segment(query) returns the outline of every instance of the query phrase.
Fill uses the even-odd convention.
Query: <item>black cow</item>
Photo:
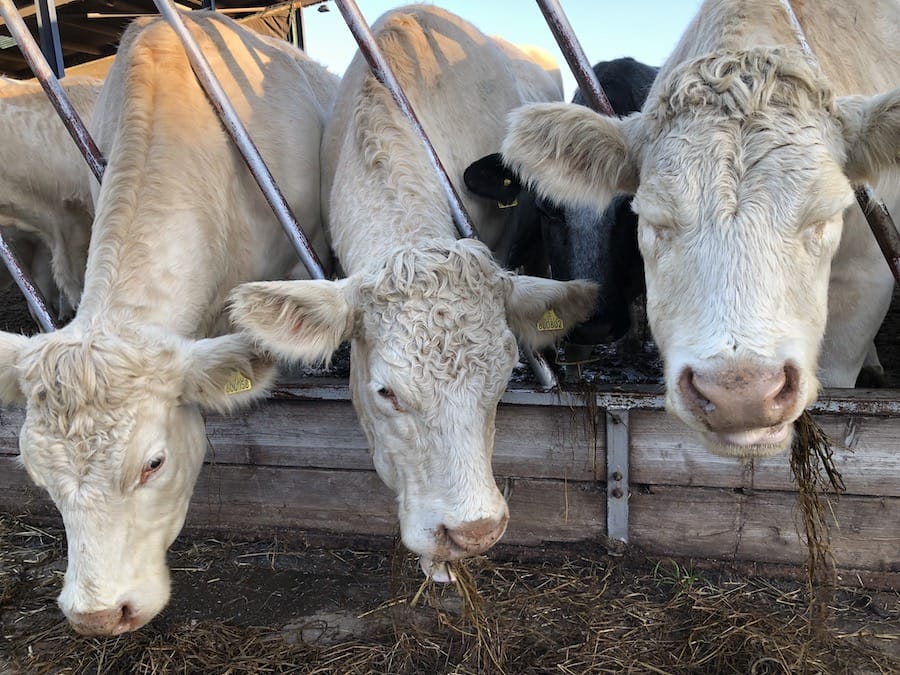
[[[508,207],[513,218],[503,252],[503,262],[510,268],[523,266],[533,275],[541,265],[545,271],[548,265],[553,279],[566,280],[583,278],[595,280],[601,287],[594,316],[569,333],[569,343],[591,345],[618,340],[630,327],[630,304],[644,289],[643,266],[637,244],[637,218],[631,209],[631,195],[617,195],[602,214],[590,208],[567,207],[538,198],[529,189],[523,189],[516,175],[504,166],[500,154],[491,154],[471,164],[463,176],[467,186],[475,194],[497,201],[500,207]],[[645,100],[658,69],[626,57],[597,63],[594,70],[615,112],[622,116],[638,111]],[[574,95],[573,103],[586,105],[580,91]]]

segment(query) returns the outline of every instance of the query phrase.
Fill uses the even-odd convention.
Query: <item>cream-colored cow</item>
[[[665,362],[668,409],[702,434],[708,448],[718,454],[751,457],[777,453],[790,445],[794,420],[816,398],[819,386],[852,387],[890,302],[893,278],[854,199],[851,182],[870,181],[895,215],[900,211],[900,186],[896,171],[900,147],[900,4],[894,0],[794,2],[798,17],[820,66],[810,64],[800,48],[779,0],[707,0],[657,78],[642,111],[624,120],[604,118],[580,106],[528,106],[514,113],[503,150],[506,161],[541,192],[564,202],[603,205],[615,191],[637,192],[633,207],[639,217],[639,245],[645,262],[648,318]],[[859,34],[863,39],[837,39]]]
[[[93,212],[89,170],[80,152],[38,82],[0,78],[0,224],[6,237],[17,252],[50,306],[61,316],[69,316],[81,294]],[[103,81],[92,78],[70,77],[61,80],[61,85],[79,115],[87,124]],[[12,283],[4,268],[0,267],[0,284]]]
[[[344,339],[351,342],[350,391],[380,476],[397,494],[402,538],[407,547],[421,555],[426,571],[444,575],[443,565],[433,570],[431,562],[452,560],[483,552],[502,536],[508,520],[507,506],[490,470],[496,408],[518,356],[516,337],[530,347],[550,344],[592,310],[596,288],[587,282],[565,283],[508,273],[493,260],[490,248],[502,239],[503,214],[494,203],[470,198],[462,189],[464,169],[474,160],[499,149],[506,113],[526,101],[560,99],[560,82],[522,52],[486,36],[460,18],[432,6],[407,6],[383,16],[373,27],[378,42],[468,208],[484,242],[457,238],[445,195],[419,141],[384,87],[375,80],[359,53],[344,76],[323,143],[323,169],[329,216],[327,221],[336,254],[348,277],[343,280],[247,284],[233,294],[233,317],[253,337],[284,358],[312,361],[328,359]]]
[[[35,483],[46,488],[63,517],[68,543],[68,566],[59,605],[77,631],[90,634],[117,634],[140,627],[159,612],[170,596],[165,552],[181,529],[207,444],[202,409],[228,412],[263,396],[276,370],[238,335],[230,334],[222,306],[229,290],[242,281],[283,277],[296,261],[295,253],[193,76],[180,41],[166,24],[159,19],[134,23],[126,32],[95,108],[91,129],[109,164],[98,192],[82,300],[72,322],[56,332],[30,338],[0,333],[0,398],[26,404],[26,416],[20,439],[21,460]],[[319,146],[330,89],[311,86],[307,73],[324,82],[322,68],[295,50],[291,55],[223,16],[204,13],[186,16],[188,24],[296,214],[327,261],[320,230]]]

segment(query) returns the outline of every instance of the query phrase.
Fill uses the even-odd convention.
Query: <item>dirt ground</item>
[[[296,533],[248,541],[183,534],[170,551],[174,598],[164,612],[141,630],[115,638],[85,638],[72,633],[55,604],[64,571],[64,534],[57,526],[38,526],[24,518],[0,517],[0,673],[607,673],[900,673],[900,594],[895,590],[867,590],[842,584],[832,593],[825,621],[808,621],[806,588],[802,581],[746,576],[724,564],[649,559],[631,550],[609,551],[602,543],[537,551],[541,561],[515,560],[503,547],[466,565],[471,577],[465,598],[457,586],[424,586],[414,559],[389,541],[374,541],[349,549],[312,546]]]

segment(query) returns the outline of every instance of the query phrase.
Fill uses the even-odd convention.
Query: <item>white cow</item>
[[[63,517],[68,543],[68,566],[59,604],[76,631],[89,634],[117,634],[140,627],[160,611],[170,596],[165,552],[180,530],[207,445],[202,409],[227,412],[263,396],[276,370],[237,334],[220,335],[228,326],[223,310],[226,293],[239,282],[282,277],[296,261],[295,253],[195,79],[178,38],[161,19],[134,23],[126,32],[95,108],[92,131],[109,164],[98,194],[82,299],[73,322],[55,332],[30,338],[0,333],[0,399],[26,404],[26,416],[20,439],[21,460],[35,483],[46,488]],[[295,51],[292,56],[224,17],[200,12],[185,19],[300,220],[320,236],[319,148],[327,100],[319,100],[305,73],[319,77],[323,69]]]
[[[0,78],[0,211],[0,226],[48,302],[60,315],[68,315],[77,304],[81,293],[93,215],[90,172],[80,152],[38,82]],[[87,124],[102,84],[101,79],[70,77],[60,81],[62,87],[80,116]],[[0,267],[0,275],[11,283],[4,268]]]
[[[343,340],[351,340],[351,394],[380,476],[397,494],[402,537],[407,547],[421,555],[425,571],[447,574],[442,564],[432,569],[432,562],[452,560],[484,551],[502,536],[508,520],[507,506],[492,477],[491,462],[496,408],[518,356],[516,337],[531,347],[551,344],[592,309],[596,288],[585,282],[564,283],[507,273],[493,260],[489,246],[501,240],[502,210],[483,200],[464,199],[484,241],[458,240],[445,196],[421,145],[385,88],[372,75],[359,53],[344,76],[323,143],[323,171],[329,210],[328,225],[337,257],[348,276],[344,280],[247,284],[233,294],[233,318],[254,338],[285,359],[311,361],[328,359]],[[468,163],[499,148],[506,113],[527,100],[558,100],[562,95],[558,80],[510,46],[487,37],[465,21],[434,6],[408,6],[385,15],[373,26],[374,34],[458,190]]]
[[[503,151],[506,161],[545,194],[565,201],[603,205],[615,191],[637,192],[633,207],[639,217],[639,243],[646,267],[648,319],[665,362],[668,409],[701,434],[710,451],[744,458],[773,454],[791,445],[793,422],[816,397],[819,386],[852,387],[890,302],[893,278],[854,199],[851,182],[870,181],[895,214],[900,213],[900,185],[896,173],[900,133],[900,4],[895,0],[794,2],[797,14],[821,69],[804,58],[779,0],[707,0],[658,76],[642,112],[623,120],[604,118],[580,106],[527,106],[513,115]],[[835,35],[861,35],[835,44]]]

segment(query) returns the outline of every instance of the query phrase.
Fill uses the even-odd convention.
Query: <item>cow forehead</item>
[[[412,370],[432,379],[455,379],[463,369],[471,371],[474,364],[479,371],[491,371],[498,354],[504,351],[500,346],[510,334],[505,315],[510,281],[507,273],[499,268],[487,249],[467,242],[444,248],[417,249],[411,248],[397,252],[390,264],[359,287],[363,310],[362,321],[367,343],[389,367]]]
[[[44,480],[71,478],[78,481],[95,474],[110,478],[127,471],[126,457],[133,437],[143,423],[151,423],[163,414],[154,400],[176,398],[172,380],[176,375],[174,350],[145,343],[139,344],[106,336],[72,336],[58,332],[40,337],[45,339],[27,355],[20,366],[23,388],[27,397],[26,421],[23,431],[23,459],[30,470],[38,472]],[[167,363],[171,369],[168,374],[164,373]],[[153,361],[152,371],[145,365]]]
[[[646,107],[647,133],[640,187],[634,208],[645,219],[660,225],[702,224],[701,213],[714,216],[714,220],[735,219],[753,209],[746,222],[766,218],[777,227],[790,227],[807,216],[830,217],[843,206],[849,186],[838,164],[843,158],[839,124],[833,114],[834,96],[821,74],[792,49],[760,49],[719,53],[690,61],[675,69],[661,86],[660,96]]]
[[[711,111],[731,117],[742,118],[776,108],[800,115],[807,111],[820,110],[832,111],[834,104],[834,94],[823,73],[797,49],[760,47],[745,50],[721,51],[687,61],[675,68],[663,81],[656,96],[648,100],[645,110],[646,115],[661,121],[685,114],[701,114]]]

